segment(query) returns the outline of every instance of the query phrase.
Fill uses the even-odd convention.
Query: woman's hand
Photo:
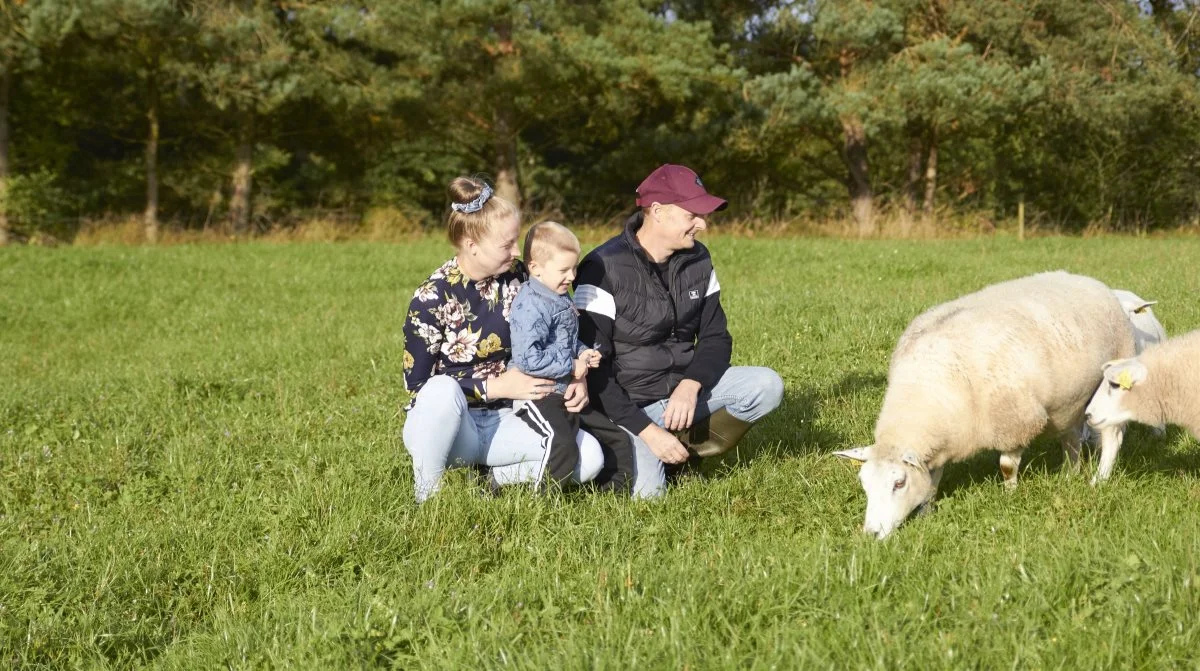
[[[569,412],[578,413],[588,404],[589,400],[586,382],[584,379],[576,379],[569,384],[564,394],[564,406]]]
[[[487,379],[487,396],[489,400],[509,399],[514,400],[538,400],[543,398],[554,391],[555,385],[554,381],[542,378],[533,377],[515,368],[510,367],[500,374]]]

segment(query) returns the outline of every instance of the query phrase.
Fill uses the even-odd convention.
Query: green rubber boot
[[[710,415],[693,424],[691,428],[675,434],[693,454],[702,458],[713,457],[724,453],[734,448],[753,425],[729,414],[724,408],[720,408]]]

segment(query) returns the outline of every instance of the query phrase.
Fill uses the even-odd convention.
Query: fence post
[[[1018,209],[1018,240],[1022,242],[1025,238],[1025,215],[1024,217],[1025,204],[1023,195],[1019,198]]]

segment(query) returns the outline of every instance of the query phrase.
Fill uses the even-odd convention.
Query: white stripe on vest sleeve
[[[584,285],[577,286],[574,296],[574,305],[581,310],[604,316],[610,319],[615,319],[615,301],[613,295],[594,285]]]
[[[711,295],[720,291],[720,287],[715,268],[714,268],[710,276],[710,280],[705,295],[706,297]]]

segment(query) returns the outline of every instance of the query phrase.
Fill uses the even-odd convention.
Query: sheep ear
[[[1110,360],[1104,363],[1101,368],[1101,373],[1107,373],[1109,369],[1117,365],[1129,360],[1130,359],[1118,359],[1114,360]]]
[[[870,452],[873,446],[868,446],[858,447],[832,452],[835,456],[850,460],[857,463],[865,463],[870,457]]]
[[[1125,390],[1131,389],[1134,385],[1144,382],[1148,375],[1148,371],[1144,364],[1135,358],[1112,362],[1113,365],[1104,367],[1104,376],[1107,381],[1115,383]]]
[[[1133,384],[1139,384],[1145,381],[1148,376],[1148,370],[1142,362],[1136,359],[1132,359],[1129,363],[1128,369],[1131,375]]]
[[[925,469],[925,465],[913,451],[906,451],[903,455],[901,460],[905,463],[916,468]]]

